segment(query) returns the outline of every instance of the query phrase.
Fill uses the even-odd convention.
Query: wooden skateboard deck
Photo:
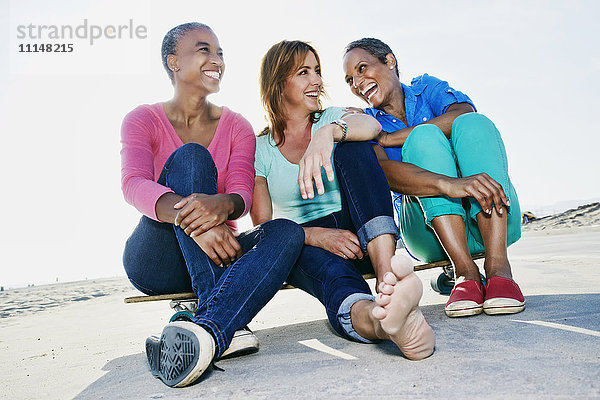
[[[185,300],[191,301],[198,300],[195,294],[191,292],[187,293],[167,294],[150,296],[148,295],[144,295],[128,297],[124,299],[124,303],[132,303],[149,302],[166,300],[170,300],[174,303],[178,303]],[[451,265],[449,259],[435,262],[417,265],[414,266],[414,271],[420,271],[440,267],[447,267]],[[375,273],[362,274],[365,280],[375,278]],[[473,260],[484,258],[485,254],[480,253],[472,256]],[[286,283],[281,286],[281,290],[294,288],[293,286]],[[172,304],[171,308],[175,308]],[[435,291],[440,291],[434,288]]]

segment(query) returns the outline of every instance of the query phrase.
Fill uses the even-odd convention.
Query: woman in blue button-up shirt
[[[411,85],[400,83],[396,58],[389,46],[377,39],[366,38],[353,42],[347,46],[344,61],[346,80],[352,92],[370,105],[364,112],[373,116],[381,123],[384,132],[377,138],[376,152],[392,190],[405,196],[396,196],[395,204],[400,220],[403,239],[408,250],[419,259],[429,262],[450,258],[455,268],[456,283],[445,308],[446,314],[452,317],[474,315],[484,311],[488,314],[516,313],[524,310],[525,302],[520,290],[513,280],[506,247],[520,239],[520,211],[516,193],[508,175],[506,154],[500,134],[492,122],[484,116],[475,112],[475,106],[468,96],[450,87],[447,82],[425,74],[412,80]],[[486,252],[484,267],[487,278],[487,287],[483,286],[477,265],[472,261],[471,254]]]

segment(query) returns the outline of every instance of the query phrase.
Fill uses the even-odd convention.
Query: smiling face
[[[285,108],[288,112],[300,112],[309,114],[320,109],[319,104],[319,97],[321,93],[322,85],[321,71],[320,66],[313,52],[308,50],[303,61],[299,67],[287,78],[282,95]]]
[[[392,54],[388,54],[386,57],[387,64],[383,63],[377,58],[367,51],[361,48],[354,48],[344,55],[343,65],[346,83],[348,84],[352,93],[364,100],[372,107],[381,109],[389,104],[393,94],[401,85],[395,71],[396,65],[396,60]]]
[[[192,30],[183,35],[177,44],[175,53],[168,56],[167,61],[170,69],[174,71],[174,77],[177,85],[190,85],[207,93],[215,93],[219,91],[225,67],[223,56],[223,52],[220,46],[218,39],[212,30],[206,28]]]

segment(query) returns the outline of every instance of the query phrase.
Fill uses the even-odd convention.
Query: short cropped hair
[[[397,59],[390,47],[387,44],[380,40],[375,38],[363,38],[358,40],[357,40],[350,43],[346,46],[344,54],[346,54],[350,51],[356,48],[360,48],[366,51],[375,57],[379,60],[384,64],[387,64],[387,60],[386,58],[387,54],[392,54],[396,60],[396,64],[395,69],[396,74],[399,78],[399,73]]]
[[[172,83],[174,79],[173,71],[169,67],[167,61],[168,55],[175,54],[176,48],[179,41],[186,33],[195,30],[205,29],[212,30],[208,25],[197,22],[192,22],[186,23],[177,26],[168,31],[164,37],[162,42],[161,55],[163,65]]]

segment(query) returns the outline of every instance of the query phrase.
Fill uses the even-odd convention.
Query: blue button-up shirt
[[[405,98],[405,108],[408,125],[396,117],[374,108],[369,108],[365,109],[365,113],[374,117],[379,121],[384,131],[391,132],[424,123],[445,113],[450,105],[457,103],[469,103],[475,110],[475,105],[467,95],[450,87],[448,83],[432,76],[425,74],[413,79],[410,86],[402,84]],[[402,147],[386,147],[384,149],[390,160],[402,161]],[[401,213],[401,195],[393,192],[393,197],[394,207],[397,213]]]
[[[392,132],[409,127],[424,123],[445,113],[449,106],[456,103],[468,103],[475,108],[474,104],[468,96],[459,91],[453,89],[447,82],[426,74],[412,79],[410,87],[402,83],[405,99],[405,103],[406,117],[408,125],[399,119],[382,111],[372,108],[365,109],[365,112],[378,120],[382,126],[383,130],[387,132]],[[384,149],[391,160],[401,161],[402,157],[401,153],[402,147],[389,147]]]

